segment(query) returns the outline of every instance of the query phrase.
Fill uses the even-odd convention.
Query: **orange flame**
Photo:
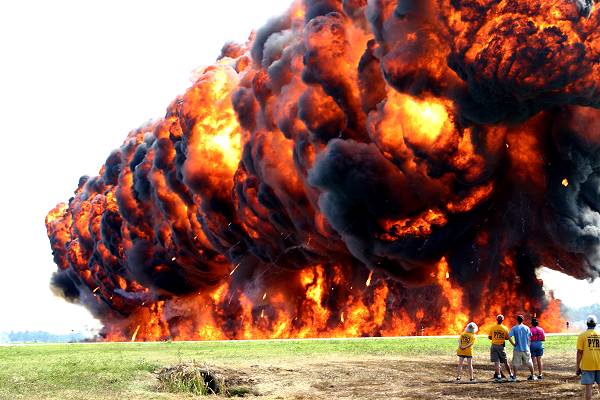
[[[114,330],[107,334],[106,340],[121,340],[125,337],[120,332],[125,333],[131,329],[131,340],[200,340],[332,337],[392,336],[459,334],[471,320],[476,322],[483,333],[495,323],[496,314],[504,313],[508,318],[518,313],[532,316],[537,314],[542,326],[549,332],[559,332],[564,330],[565,322],[560,315],[560,301],[551,298],[547,307],[541,312],[526,300],[519,300],[510,286],[500,289],[495,293],[483,293],[484,301],[480,310],[473,310],[466,306],[464,291],[453,281],[447,261],[443,258],[437,265],[434,282],[423,290],[423,301],[411,301],[399,307],[394,304],[397,287],[382,279],[374,286],[368,285],[365,292],[350,291],[347,301],[338,309],[331,309],[326,306],[336,291],[349,290],[346,282],[339,280],[340,276],[330,277],[321,265],[301,270],[297,283],[304,293],[298,304],[283,291],[266,297],[266,293],[259,295],[257,303],[241,293],[237,300],[226,298],[229,289],[227,284],[219,286],[208,295],[202,293],[166,303],[158,302],[128,319],[126,326],[112,325]],[[229,332],[219,312],[224,302],[238,301],[242,310],[238,319],[239,329]],[[437,290],[438,304],[423,307],[426,297]],[[510,275],[513,261],[506,259],[505,274]],[[180,316],[175,320],[168,320],[171,313]]]

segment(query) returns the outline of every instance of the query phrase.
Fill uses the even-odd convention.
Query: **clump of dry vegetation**
[[[174,366],[166,367],[156,371],[159,391],[174,393],[190,393],[196,395],[219,395],[231,397],[254,393],[248,388],[236,386],[237,379],[228,379],[227,372],[207,365],[200,365],[195,362],[178,364]]]
[[[226,394],[227,390],[224,377],[216,371],[205,365],[199,365],[194,362],[192,363],[185,363],[163,368],[157,371],[158,387],[160,391],[175,393],[191,393],[197,395]]]

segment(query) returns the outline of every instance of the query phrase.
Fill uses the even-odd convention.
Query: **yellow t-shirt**
[[[592,329],[588,329],[588,330],[579,335],[577,342],[577,350],[583,351],[583,356],[580,364],[580,368],[585,371],[595,371],[600,370],[600,334]]]
[[[504,345],[505,342],[508,338],[509,331],[507,327],[503,325],[499,324],[497,324],[491,328],[489,332],[489,334],[490,338],[491,336],[492,344],[497,345]]]
[[[457,350],[457,355],[460,356],[473,356],[473,346],[475,342],[476,340],[475,334],[467,332],[463,332],[460,337],[459,340],[459,347]],[[470,344],[472,343],[473,345],[465,349],[461,349],[460,346],[464,347]]]

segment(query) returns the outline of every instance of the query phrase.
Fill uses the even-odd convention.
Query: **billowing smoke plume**
[[[214,65],[197,72],[195,85],[169,106],[165,118],[131,132],[121,147],[110,155],[96,178],[82,177],[74,198],[49,213],[46,223],[57,268],[53,287],[68,299],[82,303],[104,322],[107,339],[179,339],[378,335],[456,332],[470,319],[486,324],[497,312],[543,313],[551,330],[559,328],[558,304],[544,293],[534,270],[543,265],[582,279],[600,276],[600,15],[591,1],[497,0],[306,0],[294,3],[286,14],[267,23],[245,45],[227,44]]]

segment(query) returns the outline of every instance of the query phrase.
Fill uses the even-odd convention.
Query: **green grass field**
[[[9,346],[0,347],[0,399],[86,399],[92,396],[97,399],[134,398],[187,398],[187,395],[173,395],[157,392],[154,371],[162,367],[184,362],[214,363],[259,362],[281,363],[287,361],[296,362],[308,359],[328,358],[333,359],[353,359],[382,356],[386,357],[415,358],[440,355],[451,356],[455,354],[456,338],[428,338],[294,341],[192,342],[38,345]],[[576,336],[549,336],[546,343],[546,357],[563,356],[574,352]],[[474,351],[486,360],[489,346],[488,338],[480,337]]]

